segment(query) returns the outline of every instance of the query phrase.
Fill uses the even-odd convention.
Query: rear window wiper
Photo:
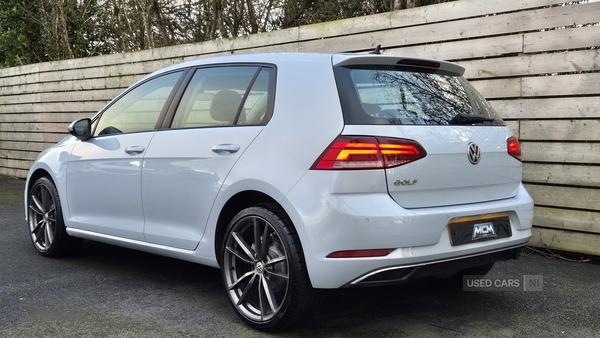
[[[494,122],[495,120],[496,119],[487,118],[480,115],[473,115],[469,114],[459,113],[455,115],[449,123],[451,125],[466,125],[479,123],[486,122]]]

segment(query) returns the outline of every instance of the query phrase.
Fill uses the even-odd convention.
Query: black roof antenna
[[[378,55],[381,54],[381,44],[380,44],[375,48],[376,49],[368,53],[369,54],[374,54]]]

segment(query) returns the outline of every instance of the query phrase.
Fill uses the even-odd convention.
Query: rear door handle
[[[125,152],[129,154],[137,154],[142,153],[145,149],[145,147],[143,146],[130,146],[125,149]]]
[[[237,152],[240,148],[240,146],[236,144],[220,144],[213,147],[212,150],[214,152],[221,155],[228,155],[228,154]]]

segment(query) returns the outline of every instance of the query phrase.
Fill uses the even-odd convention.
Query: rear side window
[[[369,68],[363,67],[357,68],[335,67],[336,80],[346,124],[358,124],[429,125],[475,124],[480,125],[505,125],[489,104],[463,77],[429,72],[418,71],[413,68],[393,67],[386,68]]]
[[[272,67],[246,65],[248,66],[224,66],[201,68],[196,70],[187,87],[177,108],[171,128],[188,128],[211,127],[239,125],[259,125],[266,124],[272,112],[274,71]]]

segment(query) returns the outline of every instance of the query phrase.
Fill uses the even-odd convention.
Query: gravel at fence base
[[[93,242],[86,241],[79,255],[70,258],[48,259],[37,255],[28,238],[22,203],[23,180],[0,178],[0,337],[181,337],[264,337],[263,333],[249,329],[234,314],[223,291],[218,270],[190,263]],[[437,287],[422,281],[391,287],[326,291],[324,303],[309,323],[297,328],[271,335],[290,337],[521,337],[600,337],[600,264],[576,263],[530,254],[516,261],[502,262],[491,272],[490,277],[497,278],[531,275],[543,275],[543,292],[470,292]]]

